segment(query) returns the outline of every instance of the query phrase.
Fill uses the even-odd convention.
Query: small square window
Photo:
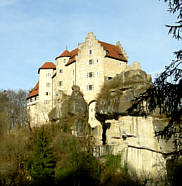
[[[59,73],[63,73],[63,70],[61,69],[60,68]]]
[[[89,78],[91,78],[95,75],[94,74],[93,72],[89,72],[88,75]]]
[[[89,65],[93,64],[93,60],[91,59],[89,59]]]
[[[47,95],[49,95],[49,92],[44,93]]]
[[[63,82],[61,81],[59,81],[59,86],[62,86],[63,84]]]
[[[44,104],[48,104],[50,102],[48,100],[44,100]]]
[[[89,91],[93,90],[93,85],[88,85],[88,89]]]
[[[46,73],[46,77],[50,77],[52,75],[50,73]]]

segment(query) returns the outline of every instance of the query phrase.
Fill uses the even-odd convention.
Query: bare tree
[[[21,126],[26,124],[27,123],[26,104],[27,91],[23,90],[14,91],[12,90],[2,90],[4,91],[0,91],[0,100],[1,102],[0,107],[0,111],[1,115],[6,119],[6,124],[3,125],[6,125],[10,129],[15,126],[17,125]],[[2,117],[0,118],[3,119]]]

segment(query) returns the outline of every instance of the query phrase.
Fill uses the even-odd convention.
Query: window
[[[93,60],[91,59],[89,59],[89,65],[93,64]]]
[[[59,73],[63,73],[63,70],[61,69],[60,68]]]
[[[51,77],[51,73],[46,73],[46,77]]]
[[[107,51],[106,49],[106,55],[110,54],[109,53],[108,49]]]
[[[61,81],[59,81],[59,86],[62,86],[63,84],[63,82]]]
[[[97,60],[97,64],[99,62],[98,58]]]
[[[89,50],[89,54],[92,54],[92,50]]]
[[[94,77],[94,73],[93,72],[89,72],[88,75],[89,79],[90,78]]]
[[[48,81],[46,84],[46,87],[50,87],[50,83]]]
[[[64,63],[66,63],[66,59],[64,59]]]
[[[44,100],[44,104],[48,104],[50,102],[48,100]]]
[[[112,78],[113,77],[109,77],[105,76],[105,80],[111,80]]]
[[[88,85],[88,89],[89,91],[93,90],[93,85]]]
[[[46,92],[45,95],[49,95],[49,92]]]
[[[113,78],[111,77],[107,77],[107,80],[111,80]]]

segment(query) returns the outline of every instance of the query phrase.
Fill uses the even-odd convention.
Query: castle
[[[101,156],[108,150],[114,154],[122,153],[122,162],[127,164],[134,172],[143,174],[144,171],[149,175],[165,175],[165,160],[162,154],[166,152],[164,142],[156,140],[155,133],[159,128],[164,126],[165,122],[152,116],[144,117],[138,115],[133,116],[128,114],[128,110],[131,106],[133,98],[148,88],[151,83],[151,76],[141,70],[140,64],[136,62],[127,66],[128,59],[119,41],[115,45],[97,40],[93,33],[89,33],[84,42],[78,45],[78,48],[71,51],[65,50],[56,58],[56,65],[52,62],[45,62],[38,70],[39,80],[27,98],[27,109],[30,115],[30,124],[32,128],[50,121],[48,115],[50,111],[63,103],[64,94],[71,95],[73,85],[78,85],[88,105],[89,111],[89,124],[92,129],[92,134],[96,140],[97,146],[95,155]],[[102,97],[101,91],[102,87],[113,83],[118,78],[118,86],[108,86],[107,96],[98,101],[98,96]],[[102,121],[102,125],[95,117],[95,112],[99,113],[101,116],[105,114],[108,116]],[[102,145],[103,137],[105,133],[105,141],[107,145]],[[117,107],[113,106],[116,102]]]
[[[97,126],[99,122],[95,118],[95,101],[96,97],[104,83],[104,82],[109,80],[126,69],[128,60],[127,56],[119,41],[114,45],[101,41],[97,40],[93,33],[88,33],[88,35],[83,43],[78,44],[78,48],[71,51],[66,50],[62,52],[59,56],[55,58],[56,62],[56,66],[53,62],[47,62],[42,65],[38,70],[39,80],[35,86],[29,94],[27,98],[27,108],[29,112],[30,116],[31,126],[34,127],[41,124],[45,123],[49,121],[48,117],[48,113],[53,109],[56,103],[57,98],[59,91],[63,91],[65,94],[70,95],[72,90],[72,85],[78,85],[83,94],[86,101],[89,105],[89,122],[92,127]]]

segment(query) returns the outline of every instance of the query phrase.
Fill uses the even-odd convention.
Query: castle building
[[[72,85],[78,85],[83,94],[85,99],[89,105],[89,122],[92,128],[93,127],[99,124],[95,117],[95,100],[99,92],[105,81],[109,80],[126,69],[128,60],[127,56],[119,41],[114,45],[101,41],[97,40],[93,33],[88,33],[88,35],[83,43],[78,44],[78,48],[71,51],[66,50],[61,53],[56,59],[56,65],[52,62],[47,62],[42,65],[38,70],[39,77],[39,81],[30,93],[27,99],[27,108],[29,112],[31,125],[32,126],[40,125],[49,121],[48,117],[48,113],[55,107],[55,103],[56,97],[60,91],[64,92],[65,94],[70,95],[72,91]]]

